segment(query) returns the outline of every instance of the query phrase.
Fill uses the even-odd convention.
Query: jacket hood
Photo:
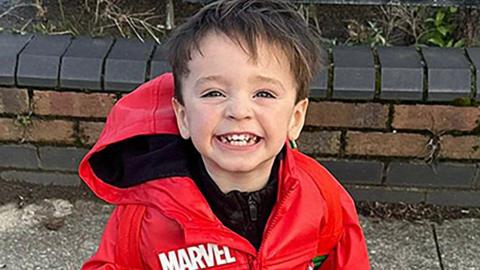
[[[172,73],[166,73],[140,86],[134,91],[121,98],[113,107],[107,118],[105,125],[96,143],[79,164],[79,175],[88,186],[101,198],[111,203],[127,202],[133,186],[159,176],[166,176],[159,172],[155,173],[151,170],[142,171],[143,167],[150,166],[162,161],[163,171],[168,171],[168,164],[172,164],[176,161],[186,159],[181,156],[183,151],[176,151],[172,153],[172,149],[190,146],[179,135],[175,117],[171,102],[173,95],[173,77]],[[168,160],[161,160],[166,158],[165,152],[168,152]],[[135,174],[135,178],[131,178],[131,174]]]

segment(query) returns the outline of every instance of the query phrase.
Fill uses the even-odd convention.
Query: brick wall
[[[110,93],[85,93],[69,91],[59,91],[0,87],[0,179],[7,181],[23,181],[42,184],[71,185],[76,185],[80,183],[76,173],[78,163],[101,132],[107,114],[117,99],[117,95]]]
[[[480,205],[480,107],[461,107],[449,105],[438,105],[412,104],[408,105],[386,104],[371,102],[362,103],[321,101],[311,103],[305,129],[299,141],[299,148],[304,152],[316,158],[332,172],[347,188],[357,200],[376,200],[394,202],[402,201],[414,203],[419,202],[450,205]]]
[[[396,49],[354,47],[330,50],[330,66],[315,77],[305,128],[298,142],[300,150],[314,157],[331,171],[356,199],[414,203],[419,202],[448,205],[480,206],[480,113],[477,74],[480,63],[480,48],[469,49],[459,54],[458,51],[435,51],[425,54],[412,48],[408,52]],[[120,61],[117,55],[129,55],[121,52],[139,46],[133,41],[104,42],[104,55],[88,55],[90,50],[83,50],[87,56],[81,57],[79,52],[71,53],[79,42],[88,48],[88,40],[74,39],[58,52],[58,68],[51,74],[33,74],[39,70],[27,70],[33,63],[21,62],[22,56],[35,41],[35,37],[17,39],[0,34],[0,180],[62,185],[79,185],[76,169],[81,158],[95,142],[103,127],[106,116],[116,101],[140,83],[168,70],[161,49],[151,44],[144,45],[138,50],[146,52],[121,63],[126,66],[128,61],[134,62],[126,74],[122,69],[109,69],[109,59]],[[453,65],[450,69],[455,71],[450,80],[444,71],[436,75],[435,53]],[[85,67],[81,69],[67,69],[68,57],[75,54],[76,65]],[[470,80],[467,87],[456,76],[464,72]],[[408,63],[392,61],[392,52],[400,55],[400,59],[409,59]],[[443,90],[441,82],[448,79],[449,86]],[[18,49],[12,49],[13,39],[19,42]],[[423,58],[420,67],[410,63]],[[90,74],[76,74],[84,69]],[[9,58],[4,55],[12,53],[16,56]],[[52,61],[52,56],[48,54],[48,61]],[[347,76],[356,73],[362,76]],[[49,81],[41,78],[54,78]]]

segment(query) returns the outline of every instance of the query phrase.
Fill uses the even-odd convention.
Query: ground
[[[31,189],[36,191],[30,201],[18,207],[17,201],[0,204],[0,269],[16,270],[25,269],[79,269],[82,263],[92,255],[96,250],[105,225],[113,207],[97,200],[93,201],[82,197],[85,193],[79,192],[76,197],[72,195],[76,189],[64,190],[48,187]],[[391,269],[430,269],[434,270],[455,269],[479,269],[480,261],[480,247],[477,242],[480,237],[480,219],[465,218],[453,220],[447,220],[440,224],[424,220],[411,221],[388,218],[368,217],[360,215],[360,222],[366,238],[372,269],[376,270]],[[42,199],[40,195],[47,196]]]

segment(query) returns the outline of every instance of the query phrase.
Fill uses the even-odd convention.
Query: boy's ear
[[[304,124],[307,110],[308,106],[308,98],[305,98],[297,103],[294,108],[291,118],[287,135],[289,140],[295,140],[299,137]]]
[[[179,129],[180,134],[182,138],[186,139],[190,138],[190,135],[188,125],[187,115],[185,110],[185,106],[180,103],[174,96],[172,99],[172,106],[174,110],[176,117],[177,125]]]

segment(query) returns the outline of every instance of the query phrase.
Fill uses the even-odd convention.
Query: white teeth
[[[234,135],[219,136],[220,141],[223,143],[238,146],[242,146],[249,145],[257,143],[259,140],[258,136],[247,134],[232,134]]]

